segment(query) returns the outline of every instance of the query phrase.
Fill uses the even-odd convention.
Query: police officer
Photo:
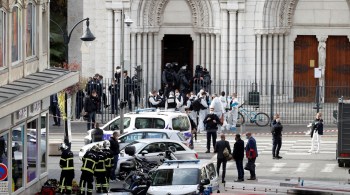
[[[85,187],[87,187],[87,195],[92,195],[93,187],[93,179],[95,167],[98,160],[98,158],[96,154],[97,149],[98,151],[98,146],[93,146],[91,149],[86,152],[82,159],[82,164],[81,171],[82,171],[80,180],[79,184],[80,188],[80,195],[85,195]]]
[[[69,149],[69,148],[66,144],[62,143],[59,149],[62,151],[60,162],[61,163],[59,163],[62,170],[61,172],[60,181],[60,193],[63,194],[71,194],[72,192],[72,182],[74,178],[74,167],[73,154]]]
[[[102,150],[98,150],[97,153],[98,157],[98,161],[95,168],[94,174],[96,178],[96,192],[99,193],[108,193],[108,187],[106,167],[107,156]]]
[[[109,182],[111,171],[112,165],[113,167],[113,162],[114,156],[111,150],[110,149],[110,142],[107,140],[106,139],[103,143],[103,147],[102,151],[105,153],[107,158],[106,163],[106,173],[107,183],[109,183]]]
[[[172,69],[172,64],[170,63],[166,63],[164,70],[162,74],[162,82],[164,86],[164,93],[166,97],[168,97],[170,92],[171,90],[172,92],[175,88],[174,85],[175,87],[176,78]]]

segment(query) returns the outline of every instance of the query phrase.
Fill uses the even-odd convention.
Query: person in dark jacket
[[[323,135],[323,124],[322,113],[318,112],[320,113],[317,113],[315,119],[312,124],[311,139],[312,137],[311,144],[311,149],[307,152],[314,153],[312,152],[319,153],[320,147],[321,136]],[[315,142],[317,143],[317,147],[315,151],[314,149],[314,146]]]
[[[90,126],[92,126],[92,128],[94,128],[96,113],[98,109],[100,101],[96,91],[94,89],[89,97],[88,95],[85,99],[84,104],[85,115],[88,115],[87,126],[87,130],[90,130]]]
[[[57,94],[54,94],[50,96],[50,109],[52,113],[54,121],[53,127],[54,126],[60,126],[61,117],[60,112],[59,106],[58,103],[58,99]]]
[[[98,142],[103,141],[103,130],[99,128],[99,123],[95,123],[95,128],[91,133],[92,139],[92,143],[94,142]]]
[[[128,73],[125,69],[123,72],[124,84],[124,100],[122,101],[127,101],[128,103],[128,107],[131,112],[132,109],[131,99],[132,95],[132,81],[130,77],[129,78]]]
[[[231,150],[229,142],[225,140],[225,134],[221,134],[221,140],[217,142],[216,143],[215,147],[214,152],[217,153],[217,173],[219,177],[220,166],[221,168],[221,163],[223,164],[222,177],[222,183],[225,183],[225,179],[226,169],[227,160],[224,155],[223,152],[226,147],[229,152],[229,154],[231,154]]]
[[[116,178],[115,171],[117,167],[117,165],[119,154],[119,145],[118,141],[119,133],[118,131],[114,131],[112,137],[110,137],[110,149],[112,152],[114,156],[113,163],[113,167],[111,169],[111,174],[110,179],[111,177],[111,182],[115,182]]]
[[[116,84],[116,80],[113,79],[111,84],[108,88],[109,94],[110,92],[111,99],[111,103],[110,101],[111,107],[111,112],[112,114],[117,113],[118,105],[118,95],[119,91]]]
[[[234,181],[236,182],[240,182],[244,181],[244,171],[243,167],[244,149],[244,142],[241,138],[240,134],[236,134],[235,137],[236,142],[235,142],[233,150],[233,159],[235,160],[236,164],[236,166],[238,174],[238,179]]]
[[[210,153],[210,147],[211,137],[213,141],[214,152],[215,150],[216,141],[217,135],[218,125],[220,124],[220,120],[216,114],[214,112],[214,108],[210,108],[210,112],[205,118],[203,122],[205,126],[207,133],[207,149],[206,153]]]
[[[256,141],[252,136],[250,132],[248,132],[247,134],[246,132],[246,137],[248,140],[248,141],[245,148],[246,152],[246,156],[248,160],[248,162],[245,168],[243,168],[250,171],[250,178],[247,179],[250,180],[256,180],[255,167],[256,167],[255,163],[256,159],[258,156],[258,152],[257,148]]]
[[[61,172],[60,181],[60,188],[59,192],[62,194],[71,194],[72,192],[72,182],[74,178],[75,174],[74,173],[74,167],[73,154],[69,149],[67,145],[63,143],[62,145],[61,143],[60,149],[62,152],[61,156],[60,163],[59,163],[62,170]]]
[[[282,142],[282,133],[283,127],[280,121],[280,117],[279,114],[276,114],[273,121],[272,122],[272,129],[271,131],[273,139],[273,144],[272,151],[273,159],[282,159],[282,157],[278,155],[281,148]]]
[[[98,146],[96,145],[86,152],[82,159],[81,175],[79,185],[80,189],[79,194],[85,194],[86,190],[87,191],[87,195],[92,195],[93,187],[94,173],[96,165],[99,159],[98,160],[97,152]]]

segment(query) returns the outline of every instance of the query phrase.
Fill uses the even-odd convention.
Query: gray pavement
[[[283,143],[281,151],[282,160],[272,160],[271,149],[272,145],[270,131],[270,127],[259,127],[251,125],[247,125],[242,130],[242,133],[253,132],[258,144],[259,156],[256,163],[257,167],[256,171],[258,180],[252,183],[246,181],[240,184],[247,188],[251,185],[257,185],[270,180],[275,182],[270,182],[270,186],[277,186],[276,183],[288,180],[294,180],[300,177],[305,181],[305,184],[315,181],[322,181],[342,184],[348,186],[347,182],[349,178],[348,168],[338,168],[335,156],[335,151],[337,136],[336,127],[325,125],[325,134],[322,138],[321,147],[321,152],[318,154],[312,154],[307,152],[310,147],[310,137],[304,134],[307,129],[306,125],[285,125],[284,130]],[[83,138],[86,134],[86,126],[85,122],[72,122],[72,150],[75,156],[75,180],[79,183],[80,175],[80,171],[81,163],[78,157],[78,151],[84,145]],[[231,194],[238,192],[243,189],[232,189],[233,181],[237,176],[234,160],[227,163],[226,186],[222,185],[220,187],[221,192],[225,192]],[[211,159],[216,162],[216,156],[214,153],[206,154],[206,141],[205,134],[200,134],[194,148],[198,153],[200,159]],[[60,169],[58,165],[59,156],[50,156],[48,160],[49,178],[54,178],[59,179],[60,173]],[[50,126],[49,140],[62,140],[64,130],[63,126],[58,127],[54,126]],[[233,146],[233,136],[229,135],[227,139],[230,141],[231,148]],[[111,187],[121,187],[121,183],[111,183]],[[249,178],[249,173],[245,171],[245,177]],[[238,128],[238,132],[242,129]]]

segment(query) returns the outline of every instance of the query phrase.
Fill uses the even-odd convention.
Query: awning
[[[8,115],[16,111],[43,99],[47,97],[79,82],[79,72],[56,68],[51,68],[45,70],[41,72],[34,73],[23,78],[15,81],[11,83],[0,87],[0,118]]]

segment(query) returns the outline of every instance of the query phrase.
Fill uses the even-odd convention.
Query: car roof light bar
[[[163,162],[168,164],[168,165],[176,163],[180,164],[181,163],[196,163],[196,164],[200,162],[200,160],[196,159],[198,160],[167,160]]]
[[[137,114],[141,112],[155,112],[156,110],[156,108],[146,108],[142,109],[138,109],[134,112]]]

